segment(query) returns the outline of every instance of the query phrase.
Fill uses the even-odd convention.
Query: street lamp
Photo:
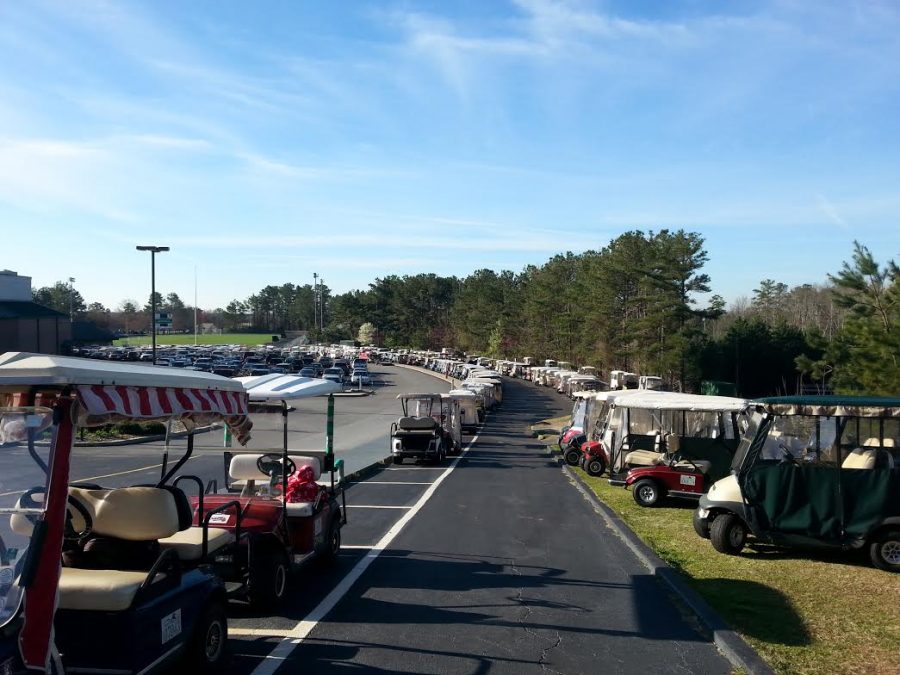
[[[72,277],[68,277],[69,285],[69,305],[70,325],[74,324],[74,287],[73,285],[76,279]]]
[[[156,304],[155,281],[155,254],[171,250],[166,246],[136,246],[136,250],[141,251],[149,251],[151,254],[151,325],[152,347],[152,363],[156,365]]]

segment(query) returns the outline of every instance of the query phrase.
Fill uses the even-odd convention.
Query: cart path
[[[302,641],[280,638],[291,630],[235,640],[232,648],[237,672],[258,671],[335,673],[363,669],[369,672],[459,673],[510,672],[586,673],[590,672],[727,673],[732,669],[707,638],[700,635],[655,580],[574,489],[543,446],[525,435],[529,423],[565,412],[569,402],[529,383],[506,379],[503,409],[489,420],[478,441],[378,557],[374,558],[334,608],[314,625]]]

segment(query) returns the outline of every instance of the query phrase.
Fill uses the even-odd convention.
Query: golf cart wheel
[[[602,476],[606,468],[605,463],[600,457],[591,457],[585,461],[585,469],[588,474],[595,477]]]
[[[394,456],[393,459],[393,463],[397,465],[402,465],[404,460],[405,459],[401,456]]]
[[[698,516],[697,509],[693,511],[692,523],[695,531],[700,538],[709,539],[710,537],[710,529],[709,520]]]
[[[320,555],[320,559],[323,564],[332,564],[336,561],[340,551],[341,545],[341,533],[340,518],[338,517],[333,519],[328,534],[326,544]]]
[[[290,575],[290,566],[286,555],[282,552],[274,549],[261,546],[255,555],[251,551],[251,561],[249,575],[248,599],[253,608],[259,610],[269,610],[278,606],[283,600],[286,594]]]
[[[900,573],[900,530],[892,529],[879,533],[872,541],[870,545],[870,555],[873,565],[877,568],[882,570],[896,573]]]
[[[663,491],[657,482],[651,479],[642,479],[633,485],[632,490],[632,495],[636,503],[643,507],[652,507],[657,505],[659,501],[663,496]]]
[[[565,463],[571,466],[577,466],[581,459],[582,455],[581,451],[574,448],[570,448],[565,451],[564,456]]]
[[[186,652],[187,672],[208,673],[219,673],[224,668],[227,657],[228,626],[224,603],[214,600],[205,610],[201,616],[195,628]]]
[[[736,555],[742,550],[746,541],[747,533],[746,525],[735,515],[730,513],[724,513],[717,516],[710,526],[710,540],[715,550],[721,553]]]

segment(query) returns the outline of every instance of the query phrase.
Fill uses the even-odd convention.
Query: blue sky
[[[559,252],[600,247],[627,229],[686,228],[706,237],[713,290],[730,299],[747,294],[766,276],[791,284],[822,281],[847,258],[857,238],[884,260],[900,252],[900,4],[893,2],[773,2],[486,0],[414,2],[62,1],[0,2],[0,265],[34,277],[35,287],[73,276],[84,298],[114,307],[127,297],[143,301],[149,293],[149,261],[134,244],[170,245],[173,251],[157,258],[158,289],[192,300],[197,267],[200,306],[212,309],[270,284],[310,283],[315,271],[337,292],[364,287],[377,276],[426,272],[464,276],[479,267],[520,270]]]

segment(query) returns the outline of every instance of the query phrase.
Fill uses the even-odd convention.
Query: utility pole
[[[318,332],[318,274],[314,272],[313,275],[314,279],[313,292],[314,316],[314,322],[313,326],[316,333]]]

